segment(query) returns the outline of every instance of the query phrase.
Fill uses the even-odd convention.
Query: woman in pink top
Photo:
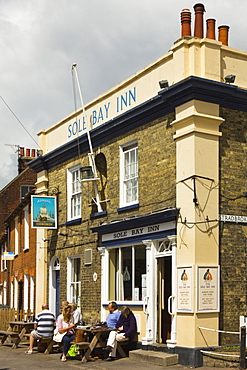
[[[74,340],[75,336],[73,328],[77,327],[73,324],[72,308],[69,304],[68,306],[63,308],[62,313],[62,314],[58,316],[56,324],[58,330],[60,334],[67,333],[63,336],[62,340],[63,344],[63,353],[61,359],[62,362],[66,361],[66,356],[68,351],[70,347],[70,342]]]

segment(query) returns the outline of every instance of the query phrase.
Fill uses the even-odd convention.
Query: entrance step
[[[178,364],[178,355],[176,354],[164,353],[164,352],[145,350],[139,349],[137,350],[133,350],[129,352],[129,358],[132,360],[145,362],[147,363],[159,365],[165,367],[170,365],[174,365]]]

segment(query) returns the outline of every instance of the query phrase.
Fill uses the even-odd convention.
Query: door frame
[[[171,338],[166,341],[167,347],[172,348],[176,347],[177,329],[176,331],[177,326],[176,303],[177,275],[176,277],[177,257],[177,250],[176,235],[172,235],[167,237],[167,238],[160,242],[157,251],[155,258],[160,258],[164,257],[171,256],[171,267],[172,271],[171,278],[171,295],[169,299],[169,303],[168,310],[170,310],[171,320]],[[155,318],[158,320],[159,311],[157,307],[156,313],[157,317]],[[158,265],[157,267],[157,272],[156,276],[157,282],[158,287]],[[158,325],[157,328],[157,341],[159,340],[158,335]],[[158,290],[157,293],[158,295]]]

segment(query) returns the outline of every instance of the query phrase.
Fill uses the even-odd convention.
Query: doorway
[[[158,298],[157,303],[158,307],[157,308],[158,312],[157,319],[158,317],[157,328],[157,342],[166,344],[166,340],[171,339],[171,316],[169,313],[169,308],[168,306],[169,302],[169,298],[172,293],[172,256],[165,256],[167,257],[157,258],[158,284]]]
[[[57,317],[59,315],[60,311],[60,266],[59,259],[55,256],[53,256],[50,263],[50,282],[49,297],[50,309],[56,316]]]

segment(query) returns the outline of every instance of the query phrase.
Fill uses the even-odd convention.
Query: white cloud
[[[172,44],[180,37],[180,13],[183,8],[189,8],[193,11],[193,5],[197,2],[189,0],[177,0],[172,2],[168,0],[53,0],[0,0],[0,94],[36,140],[36,134],[40,129],[49,127],[73,111],[74,107],[72,90],[71,67],[73,63],[77,63],[84,99],[87,102],[123,80],[167,52]],[[13,153],[12,149],[4,144],[14,144],[32,148],[36,146],[0,99],[0,148],[1,152],[0,167],[1,172],[0,189],[17,174],[17,162],[11,157]],[[247,45],[244,17],[247,9],[247,3],[237,0],[204,0],[206,11],[205,18],[216,18],[218,24],[230,24],[230,45],[246,51]]]

